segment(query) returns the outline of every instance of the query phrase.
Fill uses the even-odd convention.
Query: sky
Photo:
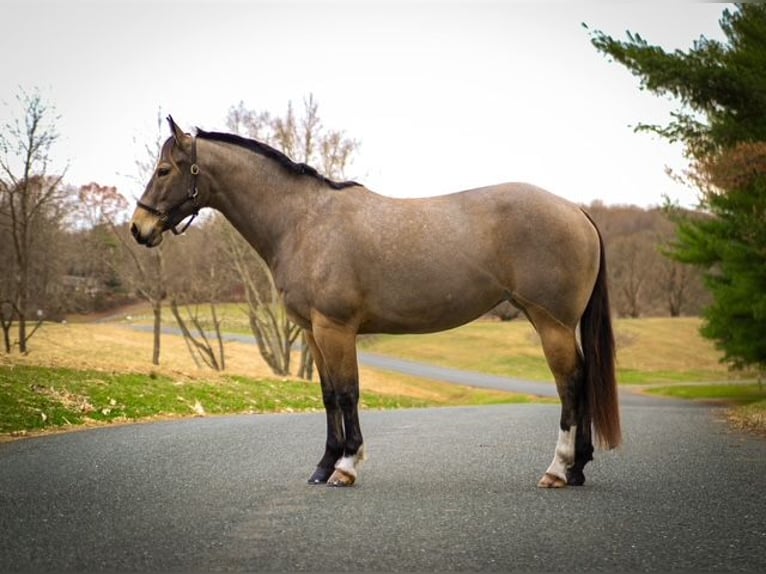
[[[241,101],[250,109],[282,114],[291,100],[297,109],[313,93],[325,128],[339,130],[362,144],[345,175],[384,195],[400,197],[430,196],[509,181],[528,181],[582,205],[598,200],[607,204],[662,205],[665,195],[685,206],[696,205],[696,192],[667,177],[666,166],[680,172],[686,164],[681,149],[647,133],[634,133],[637,123],[666,123],[677,104],[639,89],[639,81],[624,68],[595,50],[582,23],[623,40],[628,29],[669,50],[688,50],[699,36],[723,38],[718,23],[725,4],[665,2],[442,2],[304,1],[59,0],[0,0],[0,126],[21,114],[16,95],[37,89],[56,110],[60,137],[52,151],[54,171],[67,166],[65,181],[77,186],[91,182],[115,186],[131,201],[143,192],[135,161],[146,159],[145,145],[157,140],[157,115],[170,113],[184,129],[224,130],[227,111]]]

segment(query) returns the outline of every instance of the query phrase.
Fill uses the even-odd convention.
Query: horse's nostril
[[[138,228],[135,223],[131,223],[130,227],[130,231],[133,237],[137,239],[138,239]]]

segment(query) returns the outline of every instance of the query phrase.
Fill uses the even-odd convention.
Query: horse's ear
[[[183,148],[190,138],[188,134],[184,133],[182,129],[176,124],[171,115],[167,115],[167,120],[172,133],[173,137],[178,145]]]

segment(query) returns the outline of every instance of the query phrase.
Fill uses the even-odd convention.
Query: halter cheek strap
[[[184,226],[180,230],[175,226],[169,228],[174,235],[179,235],[185,232],[199,213],[199,192],[197,186],[197,177],[200,171],[197,161],[196,144],[196,136],[192,136],[190,174],[191,175],[186,197],[179,203],[167,210],[161,210],[137,200],[138,206],[158,217],[163,223],[164,228],[168,230],[167,223],[173,214],[189,201],[193,204],[194,210]]]

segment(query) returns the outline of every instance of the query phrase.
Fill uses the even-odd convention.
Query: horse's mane
[[[264,143],[253,139],[249,139],[235,134],[219,132],[207,132],[197,127],[197,138],[227,143],[239,146],[275,161],[291,173],[298,175],[306,175],[314,178],[337,190],[362,185],[354,181],[335,181],[321,174],[313,167],[307,164],[295,162],[284,153]]]

